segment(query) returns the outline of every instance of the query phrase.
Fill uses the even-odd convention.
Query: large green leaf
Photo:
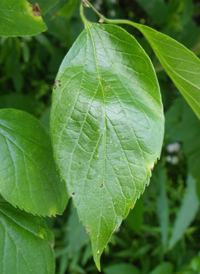
[[[43,215],[49,215],[61,214],[64,210],[68,200],[68,196],[65,184],[61,182],[55,166],[53,158],[50,138],[45,129],[39,121],[28,113],[22,111],[11,109],[2,109],[0,112],[0,146],[1,150],[0,157],[0,192],[5,199],[14,205],[34,214]]]
[[[0,3],[0,36],[24,36],[35,35],[46,30],[46,26],[41,17],[36,12],[36,16],[33,10],[33,9],[30,5],[26,0],[1,0]]]
[[[140,30],[149,42],[157,56],[162,65],[177,87],[189,104],[199,119],[200,117],[200,60],[190,51],[185,47],[173,39],[144,25],[133,23],[136,28]]]
[[[0,271],[1,274],[15,273],[16,274],[54,274],[55,272],[54,258],[52,249],[50,245],[54,241],[52,233],[48,229],[46,224],[43,218],[36,217],[29,214],[13,207],[2,199],[0,199]]]
[[[85,29],[79,37],[65,58],[59,70],[54,87],[50,126],[55,158],[62,178],[66,181],[69,192],[78,211],[79,217],[90,233],[92,244],[94,259],[98,268],[100,268],[100,256],[115,229],[119,226],[145,188],[148,183],[154,163],[160,155],[163,138],[164,122],[163,111],[158,83],[151,62],[143,50],[132,36],[119,27],[111,25],[101,25],[88,23]]]

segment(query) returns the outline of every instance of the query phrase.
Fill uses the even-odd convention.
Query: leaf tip
[[[102,252],[101,253],[98,249],[95,253],[96,254],[93,254],[95,264],[99,272],[101,272],[100,259]]]

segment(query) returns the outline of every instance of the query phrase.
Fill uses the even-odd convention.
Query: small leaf
[[[141,31],[148,41],[153,49],[162,65],[174,83],[185,98],[199,119],[200,119],[200,61],[195,54],[194,54],[181,44],[169,37],[161,33],[146,26],[134,23],[132,24]]]
[[[22,111],[11,109],[2,109],[0,112],[0,144],[1,148],[0,159],[0,192],[5,199],[13,205],[32,213],[40,215],[49,215],[61,214],[64,210],[68,200],[68,196],[65,184],[61,182],[53,160],[50,138],[48,134],[40,122],[28,113]]]
[[[43,218],[36,217],[29,214],[13,207],[5,201],[0,199],[0,269],[0,273],[5,274],[9,273],[24,274],[24,273],[29,274],[54,274],[55,268],[54,257],[52,249],[50,243],[54,242],[53,234],[48,230],[46,223]]]
[[[79,218],[90,231],[90,237],[92,242],[93,254],[96,265],[100,270],[100,257],[105,246],[113,233],[127,215],[130,209],[143,192],[151,174],[154,163],[160,155],[163,138],[164,124],[163,111],[158,83],[151,62],[143,50],[132,36],[119,27],[111,25],[101,25],[88,23],[86,28],[79,37],[65,58],[60,68],[54,87],[50,126],[53,145],[56,162],[60,170],[61,178],[66,181],[69,192],[78,211]]]
[[[46,30],[46,26],[38,12],[36,13],[36,9],[25,0],[1,0],[0,3],[0,36],[24,36],[35,35]]]
[[[173,230],[172,235],[169,242],[169,248],[171,249],[184,234],[186,230],[194,219],[199,207],[199,203],[198,198],[196,194],[196,185],[194,180],[191,175],[190,176],[189,174],[187,183],[188,187],[187,192],[184,198],[181,206],[176,218]]]

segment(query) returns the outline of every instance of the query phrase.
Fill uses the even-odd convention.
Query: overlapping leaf
[[[0,193],[4,198],[15,206],[22,208],[31,213],[41,215],[49,215],[61,214],[64,210],[68,200],[68,196],[64,182],[61,182],[53,160],[50,138],[45,129],[39,121],[28,113],[22,111],[11,109],[2,109],[0,112],[0,167]]]
[[[24,36],[35,35],[46,30],[46,26],[38,12],[34,12],[33,8],[30,5],[26,0],[1,0],[0,3],[0,36]]]
[[[199,119],[200,119],[200,60],[190,51],[185,47],[173,39],[155,30],[143,25],[133,23],[134,26],[140,30],[149,42],[161,63],[164,68],[175,84],[187,101]]]
[[[45,274],[54,274],[55,272],[54,258],[52,249],[50,245],[54,241],[52,233],[48,229],[46,224],[43,218],[36,217],[22,211],[13,207],[6,202],[1,199],[0,200],[0,272],[2,274],[14,273],[17,274],[36,274],[40,273]]]
[[[51,113],[51,132],[56,162],[60,170],[61,176],[66,182],[71,196],[78,211],[79,218],[87,228],[91,238],[94,258],[96,265],[100,269],[100,255],[115,229],[121,224],[122,219],[126,217],[130,209],[144,190],[145,186],[149,181],[151,170],[160,153],[163,137],[164,120],[159,88],[151,62],[143,50],[132,36],[119,27],[110,25],[102,25],[87,23],[86,28],[79,37],[62,63],[54,86],[53,101]]]

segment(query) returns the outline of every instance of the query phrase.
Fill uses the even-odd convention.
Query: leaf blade
[[[154,30],[149,27],[134,23],[133,24],[136,28],[141,31],[150,44],[162,65],[174,83],[185,98],[199,119],[200,119],[200,61],[197,56],[190,51],[184,46],[173,39],[159,32]]]
[[[61,182],[53,160],[52,150],[49,135],[39,121],[31,115],[22,111],[11,109],[2,109],[0,112],[0,139],[1,147],[0,162],[2,163],[0,169],[0,191],[3,197],[13,205],[32,213],[45,216],[45,215],[52,216],[50,215],[61,214],[64,210],[68,200],[68,196],[65,184]]]
[[[59,70],[56,82],[54,87],[50,126],[55,158],[62,177],[66,182],[69,191],[77,208],[79,217],[90,232],[94,258],[96,265],[100,270],[100,257],[103,250],[113,232],[121,223],[122,219],[126,217],[132,205],[144,190],[145,186],[148,182],[152,166],[159,156],[162,142],[164,121],[159,89],[153,68],[147,56],[134,38],[119,27],[108,25],[103,26],[90,23],[77,40],[64,60]],[[147,78],[142,72],[144,68],[147,72]],[[144,126],[146,130],[144,136]]]
[[[10,37],[19,36],[24,36],[35,35],[46,30],[46,26],[41,17],[42,16],[35,16],[33,12],[32,8],[26,0],[18,0],[16,5],[16,0],[2,0],[0,3],[0,35],[3,36],[12,36]]]
[[[5,273],[15,273],[19,274],[24,273],[31,274],[35,273],[53,274],[55,270],[55,266],[53,252],[48,242],[54,242],[53,235],[48,229],[46,224],[43,218],[36,217],[24,212],[14,208],[6,202],[1,199],[0,206],[0,241],[1,245],[0,256],[0,272],[4,274]]]

